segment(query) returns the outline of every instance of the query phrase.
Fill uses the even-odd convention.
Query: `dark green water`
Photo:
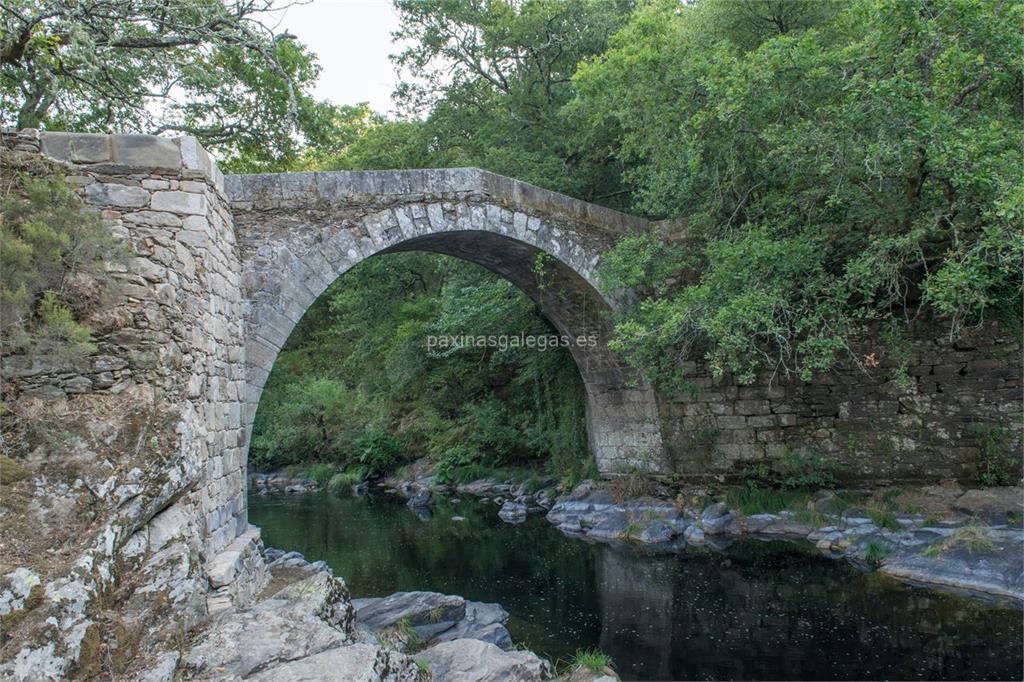
[[[788,543],[739,542],[723,555],[694,550],[680,556],[652,556],[633,549],[590,544],[567,538],[540,517],[514,527],[500,522],[495,505],[475,502],[441,503],[430,520],[420,520],[399,501],[388,497],[344,497],[321,493],[296,496],[250,497],[250,521],[261,527],[266,545],[303,552],[310,561],[323,559],[347,582],[355,596],[377,596],[405,590],[432,590],[500,604],[511,614],[508,626],[515,641],[554,660],[570,658],[577,648],[596,647],[610,655],[624,680],[796,679],[1022,679],[1022,616],[1019,610],[998,608],[944,593],[907,587],[879,575],[866,575]],[[466,517],[466,521],[451,521],[453,514]]]

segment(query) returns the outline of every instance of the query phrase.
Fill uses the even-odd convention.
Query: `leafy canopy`
[[[275,33],[268,21],[272,0],[136,0],[128,3],[99,0],[8,0],[0,5],[0,125],[82,131],[192,134],[226,158],[225,169],[274,170],[282,168],[299,153],[302,144],[328,142],[332,131],[332,106],[314,100],[307,92],[320,73],[314,58],[291,34]],[[232,162],[244,156],[245,164]]]
[[[605,262],[608,281],[649,291],[619,325],[619,348],[656,378],[672,384],[671,369],[700,347],[717,372],[732,371],[748,382],[762,371],[808,376],[828,369],[849,350],[851,340],[893,321],[906,328],[923,315],[944,318],[954,335],[965,325],[1001,316],[1019,328],[1022,255],[1022,91],[1019,29],[1024,13],[1022,4],[982,0],[862,0],[852,3],[752,3],[706,0],[689,6],[659,1],[638,9],[606,53],[582,66],[574,79],[580,94],[571,107],[594,127],[611,126],[621,131],[615,146],[635,208],[651,216],[678,219],[685,249],[662,248],[654,238],[626,240]],[[769,12],[775,5],[789,12],[788,18],[750,23],[750,11]],[[703,261],[695,274],[680,276],[692,263],[694,253]]]

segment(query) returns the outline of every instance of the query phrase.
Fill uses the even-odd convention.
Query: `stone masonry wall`
[[[955,480],[975,482],[983,466],[982,435],[997,430],[996,446],[1019,476],[1022,425],[1021,418],[1022,385],[1021,346],[1014,334],[1001,330],[995,322],[978,328],[967,330],[957,341],[949,340],[948,329],[936,324],[920,327],[906,357],[905,377],[900,381],[899,360],[876,345],[863,344],[855,350],[861,360],[859,368],[851,362],[808,383],[762,374],[753,385],[740,385],[728,375],[716,379],[702,362],[688,362],[686,376],[694,384],[695,392],[661,404],[666,451],[676,472],[693,477],[749,475],[759,465],[778,465],[787,451],[817,452],[838,478],[882,484],[889,482]]]
[[[231,602],[244,603],[267,582],[258,531],[247,524],[245,456],[240,407],[245,385],[243,323],[245,305],[240,288],[241,263],[219,169],[193,138],[165,139],[148,136],[20,132],[3,134],[5,154],[40,154],[53,161],[120,242],[124,254],[110,259],[108,298],[85,319],[94,332],[97,350],[87,357],[69,360],[51,356],[6,354],[0,358],[4,398],[32,436],[29,452],[17,461],[29,474],[24,482],[4,486],[4,506],[20,502],[25,511],[0,513],[0,541],[25,552],[0,556],[0,573],[17,564],[20,571],[0,577],[0,617],[6,581],[16,574],[42,585],[44,597],[0,656],[0,677],[31,678],[43,671],[61,677],[93,669],[104,648],[145,652],[146,642],[169,637]]]
[[[115,299],[96,322],[98,352],[69,366],[49,365],[42,358],[5,357],[2,374],[24,396],[54,397],[90,393],[119,393],[132,385],[148,385],[182,408],[180,454],[204,469],[204,485],[194,493],[207,538],[207,551],[212,557],[244,531],[246,520],[245,484],[240,399],[244,393],[243,302],[240,287],[241,268],[231,215],[223,191],[223,175],[194,138],[165,139],[150,136],[44,133],[37,140],[43,156],[65,164],[68,179],[78,187],[86,203],[100,211],[103,220],[124,245],[128,257],[110,269]],[[22,134],[11,146],[31,147],[31,135]]]

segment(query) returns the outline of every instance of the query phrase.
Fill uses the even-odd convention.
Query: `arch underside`
[[[586,417],[589,448],[601,473],[612,473],[635,467],[656,470],[663,469],[661,436],[656,397],[652,389],[607,346],[611,328],[611,308],[590,280],[577,271],[597,261],[597,255],[587,250],[581,240],[562,225],[557,227],[537,221],[533,230],[516,230],[516,224],[527,222],[496,206],[436,204],[417,209],[407,206],[392,207],[339,223],[335,216],[313,216],[306,212],[282,212],[274,217],[260,211],[249,224],[247,214],[235,215],[235,224],[243,238],[243,288],[250,305],[246,323],[249,384],[244,420],[248,437],[262,389],[276,356],[296,322],[328,285],[364,259],[393,252],[424,251],[448,255],[475,263],[512,282],[532,298],[559,333],[573,338],[596,336],[596,346],[569,346],[586,389]],[[541,252],[555,257],[543,259],[543,272],[540,276],[534,267]],[[476,218],[471,221],[461,219],[463,214]]]

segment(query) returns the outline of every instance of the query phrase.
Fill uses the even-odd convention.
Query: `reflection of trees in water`
[[[752,542],[735,544],[726,555],[692,552],[683,556],[641,556],[632,549],[587,544],[567,538],[539,517],[514,527],[498,521],[494,504],[440,502],[430,519],[420,522],[402,503],[391,499],[357,499],[320,494],[252,500],[251,520],[262,527],[267,545],[302,551],[310,560],[325,559],[359,596],[381,595],[403,590],[435,590],[502,604],[511,614],[509,626],[515,641],[553,658],[568,658],[580,647],[599,647],[611,656],[626,679],[889,678],[1005,678],[1021,673],[1021,613],[990,609],[949,595],[910,589],[880,575],[861,575],[848,566],[794,546]]]
[[[601,648],[615,653],[621,672],[649,679],[800,679],[914,677],[968,679],[1020,675],[1020,615],[1013,612],[988,610],[975,603],[942,594],[906,588],[883,576],[859,574],[849,567],[809,553],[794,552],[792,546],[742,542],[724,556],[692,556],[641,560],[622,550],[607,547],[596,562],[602,619]]]

